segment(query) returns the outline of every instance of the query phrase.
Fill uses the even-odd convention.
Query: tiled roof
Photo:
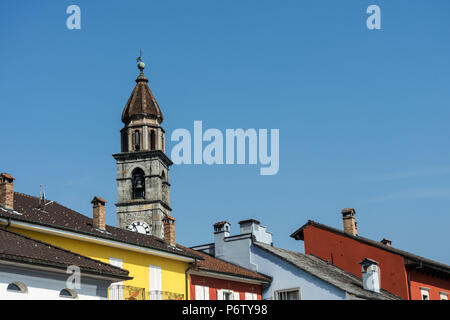
[[[446,273],[450,273],[450,266],[413,254],[409,252],[398,249],[380,242],[359,236],[355,236],[338,229],[325,225],[319,223],[308,219],[308,222],[289,236],[293,238],[299,240],[304,240],[303,235],[303,229],[309,225],[311,225],[328,231],[342,235],[372,246],[400,255],[406,258],[415,262],[425,264],[430,267]]]
[[[82,272],[107,276],[120,280],[128,280],[133,278],[128,276],[129,272],[120,268],[81,255],[28,237],[11,231],[0,228],[0,261],[4,260],[34,265],[42,265],[65,269],[71,265],[78,266]]]
[[[255,241],[254,244],[262,249],[275,255],[304,271],[354,296],[365,299],[396,300],[401,300],[401,298],[384,290],[379,293],[372,292],[364,289],[362,283],[361,279],[346,271],[328,263],[314,256],[304,254],[275,247]]]
[[[197,258],[199,257],[178,247],[172,247],[162,240],[154,236],[142,234],[106,225],[106,231],[95,228],[92,223],[92,219],[82,214],[68,208],[54,201],[45,200],[45,204],[41,204],[39,198],[16,192],[14,193],[14,211],[4,209],[0,207],[0,218],[10,218],[17,221],[27,222],[74,232],[82,234],[138,246],[162,251],[191,258]]]
[[[137,83],[128,100],[122,114],[122,121],[126,124],[132,119],[138,116],[145,116],[145,117],[158,119],[159,123],[163,123],[163,116],[160,108],[152,92],[147,84],[148,80],[142,73],[136,80],[136,84]]]
[[[270,282],[271,278],[267,276],[260,274],[239,266],[211,256],[205,253],[191,249],[185,248],[186,250],[198,255],[204,259],[200,261],[199,260],[197,265],[198,269],[206,271],[218,273],[240,277],[254,280],[258,280],[262,282]]]

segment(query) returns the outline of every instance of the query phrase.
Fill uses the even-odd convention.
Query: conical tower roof
[[[138,64],[138,68],[140,69],[140,74],[136,80],[136,85],[129,98],[123,111],[122,116],[122,123],[128,124],[132,119],[136,119],[141,117],[152,118],[157,119],[159,123],[163,123],[163,116],[160,108],[153,94],[148,85],[148,80],[145,76],[143,72],[145,65],[141,60]]]

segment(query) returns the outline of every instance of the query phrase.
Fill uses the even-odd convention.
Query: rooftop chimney
[[[388,239],[384,238],[380,241],[380,242],[385,245],[391,247],[392,247],[392,241]]]
[[[247,220],[243,220],[239,222],[240,226],[240,234],[242,234],[251,233],[255,240],[259,242],[271,245],[273,244],[272,239],[272,235],[269,231],[268,233],[266,226],[261,226],[259,221],[254,219],[249,219]]]
[[[362,275],[363,289],[379,293],[380,291],[379,271],[378,264],[376,261],[366,258],[364,258],[360,263],[362,266]]]
[[[357,235],[357,224],[354,217],[355,213],[355,212],[354,208],[346,208],[341,210],[343,220],[344,232],[348,233],[355,236]]]
[[[11,209],[12,211],[14,204],[14,182],[12,182],[16,179],[10,175],[6,173],[1,173],[0,176],[0,206],[2,206],[7,209]]]
[[[214,235],[215,253],[215,257],[219,258],[224,256],[224,240],[225,238],[230,236],[230,223],[227,221],[222,221],[214,224]]]
[[[164,229],[164,241],[170,245],[172,246],[176,246],[175,237],[175,219],[172,217],[168,216],[163,219]]]
[[[105,207],[106,201],[103,199],[96,196],[91,202],[93,205],[93,226],[98,229],[105,230],[106,230],[105,213]]]

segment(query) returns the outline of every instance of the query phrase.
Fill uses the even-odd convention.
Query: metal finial
[[[138,63],[137,67],[138,65],[138,67],[141,71],[142,73],[142,71],[145,67],[145,63],[142,60],[142,49],[140,49],[140,54],[138,58],[136,60]]]

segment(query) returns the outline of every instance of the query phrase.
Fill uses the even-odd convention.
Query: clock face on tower
[[[141,221],[135,221],[127,227],[127,229],[132,231],[140,233],[149,235],[150,233],[150,228],[145,222]]]

